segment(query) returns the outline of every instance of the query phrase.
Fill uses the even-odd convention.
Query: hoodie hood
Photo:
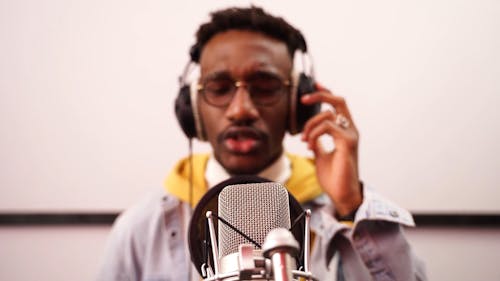
[[[208,189],[204,176],[207,163],[209,158],[209,154],[194,154],[190,162],[189,156],[180,160],[174,167],[165,180],[165,188],[167,192],[179,198],[181,201],[189,203],[190,176],[191,172],[190,163],[192,161],[193,165],[192,172],[192,190],[193,208],[199,201]],[[322,194],[322,190],[317,180],[316,176],[315,167],[312,159],[307,158],[291,154],[286,154],[291,163],[291,177],[286,181],[285,186],[290,193],[301,203],[310,201]]]

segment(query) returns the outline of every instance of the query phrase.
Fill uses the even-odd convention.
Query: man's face
[[[283,150],[282,143],[286,129],[289,97],[289,88],[283,87],[280,97],[270,105],[258,104],[256,94],[253,100],[247,87],[237,87],[232,99],[224,106],[216,106],[208,103],[202,90],[198,99],[199,111],[207,138],[213,149],[215,157],[230,174],[254,174],[260,172],[280,156]],[[258,80],[271,78],[285,81],[289,80],[292,67],[292,61],[288,53],[286,45],[282,42],[259,33],[248,31],[230,30],[216,35],[208,41],[201,54],[200,60],[201,74],[200,81],[201,85],[207,85],[207,81],[241,81],[245,84]],[[259,93],[258,88],[254,87],[254,93]]]

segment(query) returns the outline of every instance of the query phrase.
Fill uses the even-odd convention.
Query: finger
[[[326,121],[333,121],[336,119],[336,115],[333,111],[329,110],[325,110],[317,114],[308,120],[305,125],[304,125],[302,138],[305,140],[308,136],[311,129]]]
[[[347,105],[346,101],[343,97],[334,95],[330,91],[321,90],[304,96],[302,97],[301,102],[307,105],[318,103],[325,103],[329,104],[334,107],[337,112],[344,114],[348,118],[352,120],[350,112]]]
[[[358,142],[358,135],[356,131],[352,130],[343,130],[333,123],[329,122],[330,124],[324,123],[316,128],[311,133],[310,137],[307,141],[308,148],[312,150],[316,156],[319,156],[333,152],[333,149],[328,150],[323,147],[321,143],[320,138],[326,136],[331,136],[333,140],[334,146],[335,151],[339,151],[352,152],[357,150]]]
[[[348,139],[352,133],[336,124],[334,121],[328,120],[321,123],[314,127],[310,130],[306,140],[310,146],[314,146],[319,138],[321,136],[325,134],[332,136],[335,141],[342,139]]]
[[[359,137],[356,128],[344,123],[338,121],[338,117],[342,117],[342,115],[335,115],[330,112],[324,112],[313,120],[308,121],[305,128],[306,128],[302,136],[303,141],[307,142],[308,148],[312,150],[316,153],[325,153],[322,149],[317,146],[320,137],[326,134],[332,137],[335,143],[335,147],[344,149],[345,148],[349,150],[356,147]],[[337,116],[334,119],[333,116]]]
[[[350,124],[350,121],[342,114],[337,114],[336,118],[335,119],[335,123],[341,127],[345,129],[349,128]]]
[[[334,128],[336,125],[331,121],[325,121],[311,130],[306,141],[307,141],[308,148],[312,150],[313,151],[315,155],[320,155],[326,153],[326,151],[324,147],[320,141],[319,142],[320,137],[333,134]]]

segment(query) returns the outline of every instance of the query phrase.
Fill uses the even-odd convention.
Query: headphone
[[[316,103],[312,105],[305,105],[300,101],[302,96],[317,90],[314,78],[312,65],[310,57],[307,52],[307,48],[304,40],[302,46],[296,52],[294,56],[294,65],[298,56],[301,56],[302,66],[302,71],[298,72],[292,71],[291,95],[289,107],[289,123],[286,130],[293,135],[301,132],[306,122],[320,111],[321,107],[321,103]],[[201,50],[196,43],[190,50],[190,60],[187,64],[182,74],[179,79],[180,87],[175,103],[175,114],[181,128],[186,136],[190,139],[195,137],[202,141],[206,140],[206,137],[199,114],[197,102],[198,94],[197,82],[188,82],[187,76],[198,63]],[[308,68],[305,66],[309,64]]]

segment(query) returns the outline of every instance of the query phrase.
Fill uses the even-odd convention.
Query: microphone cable
[[[192,138],[189,138],[188,144],[189,146],[189,206],[190,214],[189,212],[190,217],[192,216],[193,208],[194,208],[193,203],[193,156],[193,143]]]
[[[246,234],[244,233],[236,227],[231,224],[227,221],[221,217],[220,217],[216,214],[212,214],[213,216],[227,226],[240,235],[253,244],[260,249],[263,247],[257,242]]]
[[[194,206],[193,205],[193,175],[194,171],[193,164],[193,143],[192,138],[188,138],[188,143],[189,157],[188,155],[189,161],[189,196],[188,194],[189,200],[189,204],[188,208],[189,212],[188,214],[189,218],[190,221],[192,219]],[[193,265],[192,265],[188,262],[189,266],[188,267],[188,279],[189,281],[193,281]],[[190,258],[189,250],[188,252],[188,261],[189,261],[191,257]]]

